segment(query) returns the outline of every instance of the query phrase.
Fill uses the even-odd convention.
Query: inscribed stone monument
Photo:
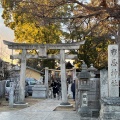
[[[119,71],[118,51],[118,45],[109,45],[108,48],[108,97],[101,97],[101,103],[100,118],[99,116],[100,120],[120,120],[120,104],[119,89],[119,74],[118,69]]]
[[[109,86],[109,90],[108,95],[109,93],[109,97],[119,97],[119,72],[118,57],[118,45],[109,45],[108,48],[108,78]]]

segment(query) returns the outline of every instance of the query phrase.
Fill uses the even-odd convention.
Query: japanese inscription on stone
[[[109,88],[108,86],[109,90],[109,96],[112,97],[118,97],[119,95],[119,70],[118,55],[118,45],[109,45],[108,48],[108,78]]]
[[[87,101],[88,97],[87,99],[87,93],[85,92],[83,92],[82,97],[82,106],[87,106],[88,104],[88,99]]]

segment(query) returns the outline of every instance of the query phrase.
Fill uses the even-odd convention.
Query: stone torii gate
[[[37,44],[21,43],[15,43],[4,40],[3,39],[4,44],[9,46],[8,47],[9,49],[22,50],[22,51],[21,55],[10,56],[12,57],[10,58],[17,59],[21,59],[21,65],[20,78],[19,95],[19,103],[24,103],[25,95],[24,91],[25,87],[25,79],[26,63],[26,59],[31,58],[42,58],[40,59],[44,58],[49,59],[51,58],[52,59],[56,58],[54,59],[60,59],[61,69],[61,79],[62,95],[62,101],[61,105],[69,105],[67,96],[67,92],[66,77],[66,76],[65,59],[68,58],[73,58],[77,56],[68,55],[68,57],[66,57],[65,52],[65,50],[78,49],[79,49],[79,48],[82,43],[83,45],[85,41],[73,43],[72,44],[70,43],[53,44]],[[47,49],[56,49],[60,50],[60,55],[47,55],[46,53]],[[37,55],[31,55],[27,54],[27,50],[39,50],[39,54]]]

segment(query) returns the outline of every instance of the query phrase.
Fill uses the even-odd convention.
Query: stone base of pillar
[[[68,106],[72,105],[68,102],[63,102],[59,104],[62,106]]]
[[[88,103],[89,108],[91,111],[92,117],[97,118],[99,117],[100,107],[100,101],[98,100],[89,100]]]
[[[13,108],[24,108],[28,107],[28,103],[14,103],[13,106]]]
[[[71,105],[58,105],[55,109],[54,111],[64,110],[68,109],[66,110],[74,111],[72,110],[76,111],[75,110],[73,106],[73,104],[69,104]]]
[[[69,102],[65,103],[61,102],[63,103],[59,103],[61,104],[57,106],[60,108],[73,108],[73,104],[67,103]]]
[[[118,97],[109,97],[105,98],[102,98],[101,101],[101,107],[99,119],[102,120],[119,120],[120,118],[120,98]]]
[[[92,115],[91,111],[88,106],[84,106],[80,108],[79,107],[78,112],[80,116],[81,120],[91,120],[89,119],[93,116]]]

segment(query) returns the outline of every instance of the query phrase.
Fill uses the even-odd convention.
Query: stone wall
[[[100,120],[120,120],[120,98],[118,97],[111,97],[113,98],[109,97],[105,97],[107,98],[102,98],[101,101],[101,105],[100,116]]]
[[[3,81],[0,81],[0,98],[4,97],[5,95],[5,80],[1,80]]]
[[[100,104],[100,79],[98,78],[90,78],[90,90],[88,92],[88,106],[91,110],[92,114],[91,112],[92,116],[93,117],[98,117],[99,116]]]

